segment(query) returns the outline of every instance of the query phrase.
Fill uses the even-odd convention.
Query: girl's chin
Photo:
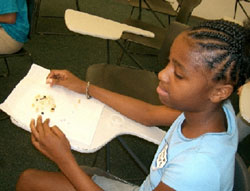
[[[160,102],[164,105],[168,107],[170,107],[170,105],[167,100],[163,98],[159,95]]]

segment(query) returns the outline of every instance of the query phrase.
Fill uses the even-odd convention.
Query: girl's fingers
[[[51,130],[50,129],[49,125],[50,119],[46,119],[43,124],[43,128],[44,132],[45,135],[49,134]]]
[[[51,71],[47,77],[46,82],[48,84],[51,86],[56,85],[54,84],[59,84],[60,82],[60,80],[64,79],[64,76],[63,71],[59,70],[51,70]]]
[[[37,123],[36,128],[40,136],[44,136],[44,130],[42,121],[42,117],[40,116],[38,116],[37,121]]]
[[[59,137],[64,136],[64,133],[56,126],[52,126],[54,127],[51,127],[52,132]]]
[[[35,121],[33,118],[30,123],[30,125],[32,136],[34,136],[34,137],[37,141],[39,138],[39,134],[35,126]]]
[[[39,143],[35,136],[32,134],[31,135],[31,141],[34,146],[38,149],[39,145]]]
[[[55,83],[53,79],[49,78],[46,79],[46,84],[50,84],[48,85],[53,86]]]
[[[47,79],[52,78],[53,75],[54,77],[54,72],[55,74],[54,70],[51,70],[47,77]]]

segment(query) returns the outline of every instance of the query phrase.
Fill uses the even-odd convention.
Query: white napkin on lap
[[[50,71],[40,66],[33,64],[29,72],[19,83],[4,102],[0,105],[0,109],[7,113],[13,120],[18,125],[28,131],[30,131],[29,125],[32,118],[36,119],[38,115],[42,115],[43,119],[50,118],[50,125],[57,125],[64,133],[70,142],[79,143],[85,145],[90,145],[92,141],[104,104],[94,99],[86,99],[85,95],[74,92],[62,87],[58,86],[51,87],[46,84],[46,78]],[[33,106],[34,100],[37,95],[43,95],[51,97],[55,103],[56,106],[54,111],[50,112],[48,108],[44,110],[43,114],[39,111],[38,113]]]

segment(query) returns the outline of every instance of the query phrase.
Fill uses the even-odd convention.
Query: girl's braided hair
[[[234,87],[236,89],[245,83],[245,82],[250,76],[250,20],[245,22],[245,27],[239,25],[235,23],[223,20],[215,20],[211,21],[207,21],[195,27],[191,28],[188,32],[188,36],[196,40],[200,50],[206,53],[202,54],[206,62],[208,67],[215,72],[213,80],[218,81],[223,80],[231,83]]]

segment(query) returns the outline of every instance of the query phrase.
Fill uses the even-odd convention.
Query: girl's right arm
[[[170,126],[180,113],[180,111],[174,110],[165,106],[156,106],[142,101],[137,99],[119,94],[96,86],[91,84],[88,88],[88,94],[104,103],[129,118],[143,124],[147,126],[153,126],[157,125],[162,126]],[[52,70],[48,76],[47,81],[51,86],[56,85],[60,85],[79,93],[86,93],[86,89],[87,83],[74,75],[68,71],[64,70]]]
[[[13,24],[16,22],[16,13],[10,13],[6,14],[2,14],[2,16],[0,13],[0,23]]]

